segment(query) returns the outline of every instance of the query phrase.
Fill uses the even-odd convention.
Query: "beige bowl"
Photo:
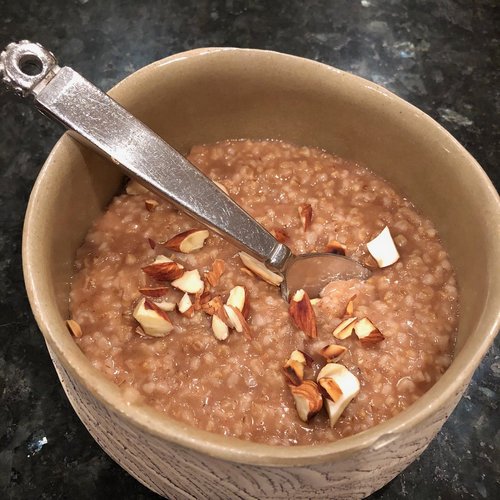
[[[316,62],[267,51],[232,49],[201,49],[166,58],[132,74],[109,93],[180,151],[187,152],[191,145],[229,138],[279,138],[299,144],[322,148],[362,163],[389,180],[435,222],[457,272],[460,291],[461,317],[455,359],[440,381],[410,408],[389,421],[357,435],[321,446],[280,447],[253,443],[197,430],[142,406],[126,402],[117,387],[94,369],[73,341],[63,322],[68,318],[68,292],[75,252],[94,219],[100,214],[120,187],[121,171],[65,135],[54,148],[42,170],[32,194],[26,218],[23,251],[25,279],[31,305],[63,385],[75,411],[103,449],[134,477],[156,492],[174,498],[361,498],[386,484],[422,452],[453,410],[497,332],[500,300],[500,203],[495,190],[477,163],[452,136],[422,112],[373,83]]]

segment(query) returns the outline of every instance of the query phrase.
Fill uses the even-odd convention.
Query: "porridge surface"
[[[322,251],[329,240],[336,239],[347,246],[347,255],[362,262],[368,255],[366,243],[388,225],[400,253],[400,261],[386,269],[377,269],[366,282],[355,281],[333,282],[323,290],[321,302],[314,306],[318,325],[318,339],[309,339],[293,325],[285,302],[281,299],[278,289],[243,272],[236,248],[211,232],[202,250],[189,254],[171,252],[158,244],[152,250],[148,238],[160,243],[183,231],[201,226],[150,193],[135,195],[121,194],[112,201],[107,211],[95,222],[78,253],[70,300],[71,317],[81,325],[83,336],[75,340],[94,366],[120,385],[126,398],[146,403],[179,420],[209,431],[270,444],[310,444],[326,442],[360,432],[404,410],[435,383],[450,364],[458,317],[458,295],[453,270],[432,223],[423,217],[385,181],[363,168],[322,151],[281,142],[243,140],[193,147],[188,159],[228,189],[230,196],[269,230],[284,229],[289,237],[286,242],[295,253]],[[132,311],[140,296],[138,287],[159,285],[140,269],[162,253],[189,269],[210,270],[215,258],[226,261],[226,269],[214,291],[225,299],[234,285],[244,285],[250,293],[250,324],[253,340],[233,331],[225,342],[216,340],[211,332],[211,317],[199,310],[190,320],[175,312],[168,313],[176,329],[163,339],[138,336]],[[359,378],[361,389],[332,430],[324,410],[307,424],[300,420],[281,368],[294,349],[301,349],[314,356],[315,363],[307,378],[318,371],[320,358],[316,353],[324,345],[335,342],[349,348],[340,362]],[[344,340],[336,340],[331,333],[341,321],[347,300],[356,293],[355,316],[368,316],[386,338],[371,347],[363,346],[354,335]],[[314,208],[311,227],[304,232],[296,208],[307,202]],[[161,204],[151,213],[145,207],[145,200],[156,198]],[[168,300],[178,301],[183,294],[173,289],[168,293]]]

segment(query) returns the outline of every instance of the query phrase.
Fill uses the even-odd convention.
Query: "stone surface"
[[[60,60],[105,89],[145,64],[174,53],[201,46],[235,46],[272,49],[322,61],[381,84],[431,115],[454,135],[478,160],[498,188],[500,184],[499,154],[500,44],[498,39],[499,9],[496,0],[471,2],[464,0],[400,0],[279,1],[171,1],[19,0],[15,2],[0,0],[0,47],[20,38],[38,41],[56,53]],[[123,471],[103,453],[74,414],[61,389],[40,334],[30,312],[23,285],[21,262],[21,238],[23,218],[29,193],[41,165],[62,130],[26,106],[0,95],[0,272],[0,498],[151,498],[155,497]],[[423,455],[388,485],[372,496],[378,499],[409,498],[498,498],[500,494],[499,418],[500,344],[498,340],[477,370],[470,388],[445,426]]]

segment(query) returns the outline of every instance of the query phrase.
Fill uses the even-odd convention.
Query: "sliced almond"
[[[307,231],[310,226],[312,221],[313,211],[312,206],[309,204],[302,204],[298,207],[298,211],[299,215],[302,225],[304,231]]]
[[[356,322],[354,327],[354,331],[356,335],[361,341],[362,345],[371,345],[383,341],[385,338],[378,328],[367,318],[362,318]]]
[[[172,330],[173,326],[167,314],[154,303],[144,298],[142,298],[136,306],[133,312],[133,316],[139,323],[142,329],[146,335],[156,337],[162,337],[169,334]]]
[[[158,286],[160,287],[143,287],[139,288],[139,292],[143,295],[156,298],[165,296],[168,292],[170,288],[166,287]]]
[[[215,296],[203,304],[201,304],[201,310],[207,314],[212,316],[213,315],[219,312],[220,310],[223,306],[223,301],[221,297],[219,296]]]
[[[348,301],[345,309],[344,316],[352,316],[354,311],[354,300],[356,299],[357,295],[358,294],[356,294],[352,296]]]
[[[348,338],[352,333],[354,329],[354,325],[357,320],[355,316],[344,320],[337,326],[333,332],[333,336],[341,340]]]
[[[212,315],[212,330],[214,335],[217,340],[226,340],[229,334],[229,328],[221,318],[217,315]]]
[[[319,352],[321,356],[325,358],[327,362],[335,362],[341,359],[347,350],[347,348],[343,346],[335,344],[328,344],[322,348]]]
[[[327,243],[325,251],[329,253],[331,253],[345,256],[347,247],[343,244],[339,242],[336,240],[332,239]]]
[[[163,311],[170,312],[175,310],[177,305],[173,302],[164,299],[160,301],[155,301],[154,303],[157,307]]]
[[[398,261],[400,257],[397,249],[388,227],[386,225],[384,228],[374,239],[367,243],[368,250],[375,260],[380,268],[383,268],[393,264]]]
[[[190,253],[200,249],[203,247],[206,240],[209,236],[208,230],[195,229],[191,229],[178,234],[163,244],[165,247],[171,250],[184,253]]]
[[[213,181],[225,194],[229,196],[229,194],[228,190],[225,186],[225,185],[218,181]]]
[[[143,272],[152,277],[158,281],[172,281],[181,277],[185,272],[183,266],[162,255],[158,255],[152,264],[150,264],[142,268]]]
[[[277,228],[272,230],[271,229],[271,234],[281,243],[285,243],[288,239],[289,238],[287,232],[283,229]]]
[[[70,319],[65,321],[68,329],[72,335],[76,338],[81,338],[83,334],[83,333],[80,326],[75,320]]]
[[[191,300],[191,299],[187,293],[185,293],[178,303],[177,306],[179,313],[186,317],[191,318],[194,314],[194,306]]]
[[[325,399],[325,405],[329,418],[331,427],[333,427],[347,406],[359,392],[360,388],[359,380],[344,366],[336,363],[329,363],[322,368],[317,377],[318,382],[328,395]],[[328,382],[329,379],[333,382]]]
[[[245,267],[241,267],[240,270],[244,273],[252,278],[254,278],[257,276],[249,269]]]
[[[172,286],[184,292],[193,294],[202,293],[204,289],[204,283],[200,276],[199,271],[197,269],[193,270],[184,272],[181,277],[176,280],[171,282]]]
[[[307,380],[297,386],[291,385],[289,386],[292,394],[299,417],[302,421],[307,422],[319,412],[323,405],[323,400],[318,386],[313,380]]]
[[[314,311],[308,296],[304,290],[300,289],[293,296],[289,306],[289,313],[296,326],[306,334],[309,338],[317,338],[317,332],[316,319]]]
[[[239,333],[243,333],[246,338],[250,340],[252,339],[251,332],[250,328],[246,320],[243,315],[239,309],[231,305],[225,304],[223,307],[225,312],[228,319],[228,326],[235,329]]]
[[[153,212],[159,206],[159,202],[153,199],[147,199],[149,200],[145,200],[145,205],[146,209],[150,212]]]
[[[149,193],[148,189],[139,183],[134,179],[130,179],[125,188],[126,193],[130,195],[137,195]]]
[[[244,252],[239,252],[238,256],[239,255],[244,265],[252,271],[256,275],[268,283],[275,286],[279,286],[283,280],[283,277],[269,270],[264,264],[253,257]]]
[[[244,319],[248,318],[249,312],[249,295],[247,290],[244,286],[238,285],[231,289],[229,296],[225,304],[236,307],[243,315]]]
[[[212,270],[206,274],[206,279],[210,286],[214,287],[218,285],[220,278],[224,272],[225,268],[225,262],[220,259],[215,259],[212,265]]]

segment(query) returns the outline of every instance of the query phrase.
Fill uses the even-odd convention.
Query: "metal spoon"
[[[117,103],[69,67],[59,67],[53,54],[38,44],[24,40],[17,43],[10,43],[0,55],[0,75],[6,87],[22,97],[29,98],[42,113],[59,122],[74,133],[75,138],[108,157],[129,175],[158,194],[166,198],[198,221],[206,225],[265,264],[269,269],[282,275],[281,294],[288,301],[290,293],[302,288],[312,297],[316,297],[321,289],[330,281],[355,278],[364,279],[370,277],[370,271],[360,264],[350,259],[332,254],[311,254],[293,255],[290,249],[276,239],[220,189],[213,182],[156,134]]]

